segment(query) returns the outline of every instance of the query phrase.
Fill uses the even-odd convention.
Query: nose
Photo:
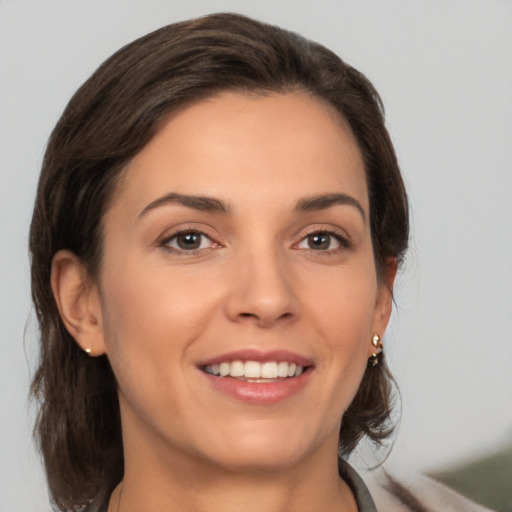
[[[300,311],[300,304],[293,286],[293,279],[292,270],[288,262],[275,251],[269,250],[242,255],[232,267],[229,278],[231,282],[229,288],[230,292],[226,304],[227,315],[231,321],[252,323],[261,328],[267,328],[279,323],[293,321],[298,318]]]

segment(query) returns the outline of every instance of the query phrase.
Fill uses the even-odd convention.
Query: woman
[[[32,388],[41,405],[36,432],[45,461],[51,498],[60,510],[117,511],[190,510],[375,510],[371,496],[359,477],[337,454],[347,458],[364,435],[378,444],[390,434],[390,378],[382,351],[382,340],[391,311],[393,280],[409,241],[407,198],[376,90],[363,76],[326,49],[295,34],[236,15],[220,14],[165,27],[128,45],[107,60],[75,94],[53,132],[44,160],[30,233],[33,295],[41,330],[41,360]]]

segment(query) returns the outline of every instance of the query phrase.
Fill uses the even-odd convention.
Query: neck
[[[321,510],[325,512],[358,512],[355,500],[347,484],[338,477],[336,448],[328,445],[296,464],[278,469],[262,469],[254,468],[241,471],[220,468],[209,462],[177,453],[162,457],[162,451],[156,451],[156,455],[142,458],[139,450],[136,457],[132,457],[129,451],[125,454],[125,475],[123,481],[113,494],[108,512],[133,512],[143,510],[147,512],[204,512],[214,510],[226,512],[259,512],[263,510],[275,512],[305,512],[313,510]]]

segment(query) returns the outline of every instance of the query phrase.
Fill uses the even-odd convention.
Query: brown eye
[[[192,251],[204,249],[212,247],[216,244],[212,241],[209,237],[202,233],[195,231],[184,231],[173,236],[164,241],[163,245],[175,251]]]
[[[304,249],[308,249],[318,251],[324,251],[333,250],[338,248],[342,245],[340,240],[338,236],[327,232],[316,232],[308,235],[299,243],[298,248]]]
[[[185,233],[181,234],[176,237],[176,242],[179,248],[185,250],[191,250],[200,248],[202,235],[198,233],[191,232],[189,233]]]
[[[329,250],[331,243],[331,236],[326,234],[314,234],[308,236],[308,244],[309,248],[317,250]]]

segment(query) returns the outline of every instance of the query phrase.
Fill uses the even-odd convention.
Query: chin
[[[299,464],[316,450],[322,442],[307,435],[299,435],[297,431],[291,435],[289,429],[279,431],[276,436],[276,430],[272,431],[259,432],[248,435],[232,435],[224,442],[216,444],[217,449],[211,450],[212,445],[209,446],[211,459],[226,470],[236,472],[268,472],[285,470]]]
[[[288,469],[298,464],[302,460],[305,455],[302,450],[283,450],[268,449],[260,450],[245,449],[244,451],[239,450],[231,455],[222,458],[219,465],[229,471],[240,473],[260,473],[276,472]]]

